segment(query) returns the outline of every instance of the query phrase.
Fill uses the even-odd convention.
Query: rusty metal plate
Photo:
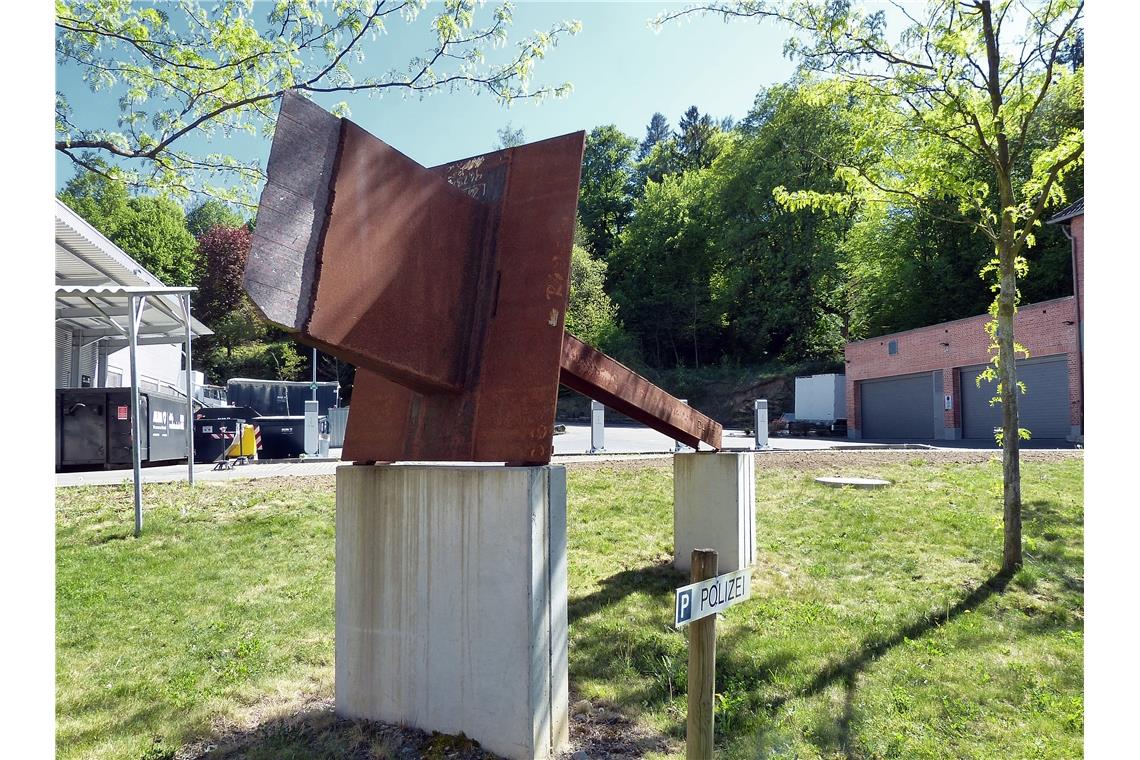
[[[689,406],[615,360],[568,333],[564,337],[562,353],[560,383],[691,447],[698,448],[698,442],[704,442],[716,449],[721,448],[723,429],[720,424]]]
[[[357,365],[353,404],[343,451],[344,459],[363,461],[499,461],[543,464],[551,459],[558,381],[693,447],[701,440],[719,449],[722,427],[606,356],[564,333],[572,240],[585,132],[575,133],[426,169],[348,120],[340,119],[290,92],[283,99],[245,275],[246,290],[266,318],[294,334],[298,340]]]
[[[343,456],[347,459],[546,462],[550,459],[579,177],[585,134],[580,132],[426,169],[347,120],[337,119],[301,97],[286,95],[269,163],[269,174],[246,272],[246,287],[261,312],[301,340],[355,364],[358,370]]]

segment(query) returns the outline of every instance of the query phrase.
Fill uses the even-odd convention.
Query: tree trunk
[[[1004,533],[1002,573],[1010,574],[1022,566],[1022,536],[1018,408],[1018,394],[1014,326],[1016,287],[1016,273],[1011,241],[1004,236],[999,246],[1000,290],[998,301],[998,347],[1000,394],[1002,413],[1003,447],[1003,499]]]

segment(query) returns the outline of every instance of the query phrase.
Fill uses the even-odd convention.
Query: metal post
[[[193,391],[191,309],[190,294],[179,297],[185,320],[184,347],[186,364],[185,377],[186,375],[185,386],[187,404],[185,429],[186,435],[186,446],[188,462],[188,484],[194,486],[193,405]]]
[[[712,760],[714,740],[714,697],[716,641],[716,613],[689,624],[688,694],[687,700],[686,753],[687,760]],[[691,555],[691,584],[716,577],[718,572],[718,556],[716,551],[708,549],[693,549]]]
[[[317,350],[314,346],[312,350],[312,375],[311,384],[312,400],[317,401]]]
[[[142,311],[145,307],[146,296],[128,295],[128,310],[129,314],[128,335],[130,367],[130,411],[134,496],[135,518],[135,537],[141,536],[143,517],[141,482],[141,447],[143,428],[139,412],[140,407],[138,385],[137,352],[137,340]]]
[[[679,452],[689,448],[678,440],[675,440],[675,444],[674,451]],[[678,399],[683,404],[688,405],[688,399]]]
[[[591,447],[587,453],[594,454],[605,450],[604,439],[605,432],[604,423],[605,406],[601,403],[597,401],[591,400]]]
[[[754,428],[755,448],[758,450],[768,448],[768,403],[766,399],[756,399],[754,402]]]

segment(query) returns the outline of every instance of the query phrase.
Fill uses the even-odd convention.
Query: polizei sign
[[[751,569],[744,569],[685,586],[676,590],[675,605],[675,628],[719,612],[750,597]]]

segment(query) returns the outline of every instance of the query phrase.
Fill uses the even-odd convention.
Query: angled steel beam
[[[701,441],[717,449],[721,448],[723,428],[720,424],[677,399],[649,381],[605,354],[591,347],[567,332],[562,346],[560,383],[693,448],[698,448]]]

